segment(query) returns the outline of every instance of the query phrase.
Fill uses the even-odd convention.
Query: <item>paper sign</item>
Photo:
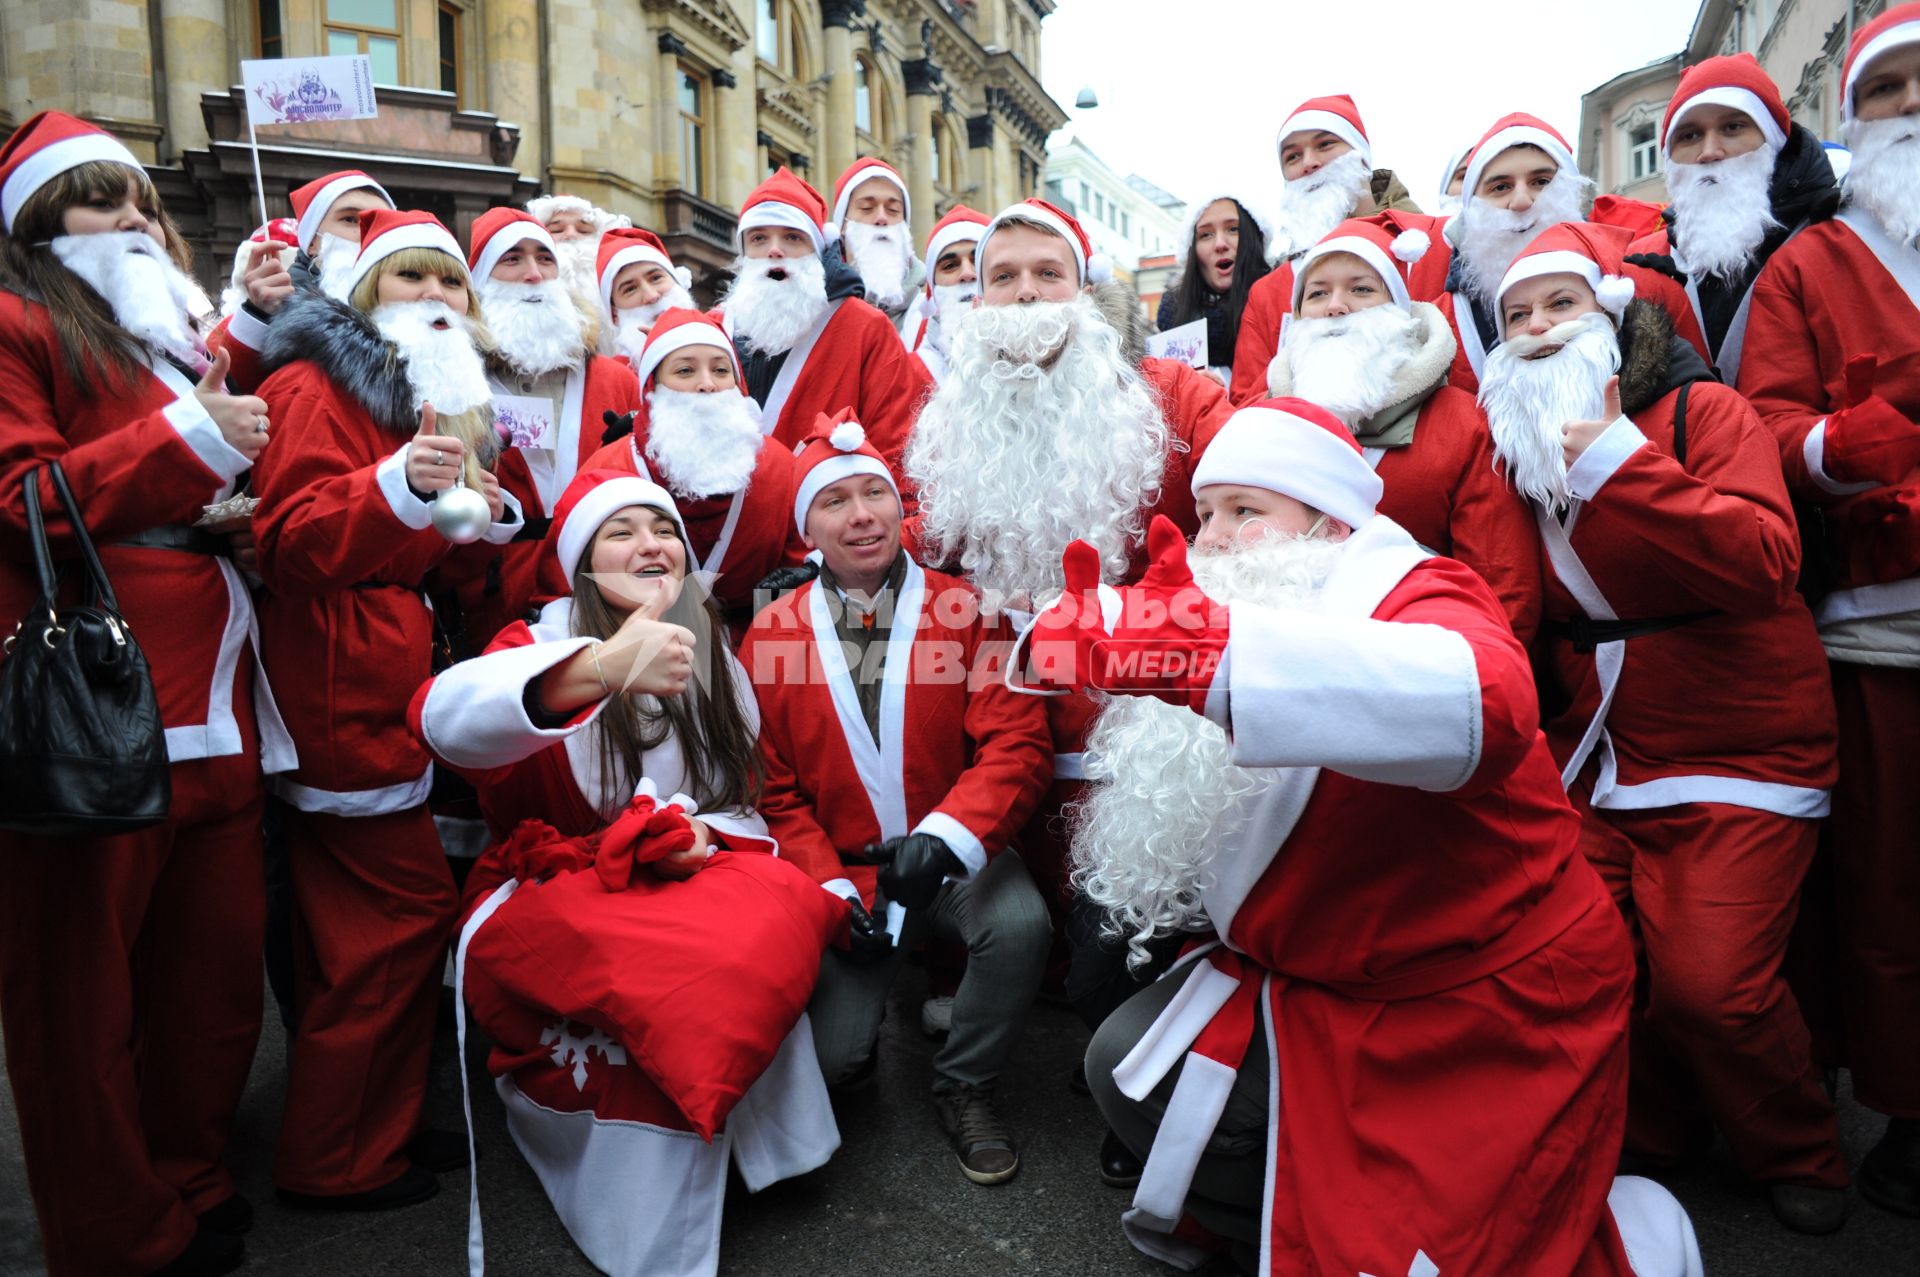
[[[241,61],[250,125],[296,125],[317,122],[375,118],[378,114],[368,54]]]
[[[1152,357],[1163,358],[1185,363],[1197,369],[1206,369],[1209,365],[1209,356],[1206,319],[1202,318],[1180,326],[1148,336],[1146,340],[1147,354]]]
[[[495,424],[505,446],[523,449],[553,449],[556,445],[556,429],[551,401],[543,397],[494,394],[492,401],[495,412]]]

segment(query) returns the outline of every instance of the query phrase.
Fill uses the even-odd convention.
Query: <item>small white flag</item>
[[[289,125],[370,118],[378,116],[369,56],[349,55],[241,61],[250,125]]]
[[[1151,334],[1145,339],[1148,356],[1186,363],[1197,369],[1206,369],[1209,364],[1210,353],[1208,348],[1207,321],[1202,318],[1174,328]]]

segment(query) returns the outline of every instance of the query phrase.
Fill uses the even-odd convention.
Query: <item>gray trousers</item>
[[[1232,1086],[1224,1111],[1197,1165],[1186,1207],[1197,1221],[1221,1237],[1258,1247],[1264,1206],[1269,1087],[1266,1012],[1263,1003],[1247,1054]],[[1112,1129],[1132,1152],[1145,1159],[1185,1063],[1174,1067],[1143,1101],[1136,1102],[1119,1093],[1111,1073],[1157,1018],[1195,969],[1192,964],[1139,992],[1114,1010],[1094,1033],[1084,1062],[1092,1096]]]
[[[969,882],[945,884],[927,909],[909,913],[901,942],[886,960],[862,967],[834,948],[826,951],[808,1013],[823,1074],[830,1084],[843,1082],[858,1071],[874,1051],[887,1000],[902,954],[927,933],[964,944],[968,953],[965,973],[955,996],[950,1035],[934,1058],[935,1090],[990,1085],[1004,1069],[1041,981],[1051,940],[1051,925],[1044,901],[1016,852],[1007,848]]]

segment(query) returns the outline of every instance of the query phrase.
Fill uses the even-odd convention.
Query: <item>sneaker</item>
[[[1787,1228],[1798,1233],[1817,1235],[1833,1233],[1841,1227],[1848,1213],[1848,1197],[1844,1189],[1829,1187],[1774,1183],[1769,1186],[1770,1205],[1778,1221]]]
[[[981,1185],[1001,1184],[1013,1178],[1019,1167],[1018,1155],[995,1105],[990,1088],[963,1086],[934,1093],[934,1103],[940,1124],[953,1143],[963,1172],[970,1181]]]
[[[923,1003],[921,1010],[921,1022],[924,1032],[930,1037],[939,1037],[947,1035],[951,1029],[954,998],[951,996],[929,997]]]

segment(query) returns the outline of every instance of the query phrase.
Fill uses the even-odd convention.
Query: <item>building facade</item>
[[[881,156],[909,177],[917,239],[956,202],[991,210],[1039,192],[1047,137],[1067,116],[1039,85],[1040,28],[1054,0],[76,0],[9,0],[0,7],[0,127],[10,129],[41,109],[64,109],[114,131],[143,159],[194,247],[208,282],[225,273],[233,248],[259,221],[238,63],[252,58],[365,52],[373,65],[381,118],[257,131],[269,214],[285,215],[291,188],[335,168],[364,167],[406,205],[431,210],[463,237],[478,212],[545,192],[576,193],[659,232],[709,297],[731,261],[735,210],[755,184],[784,163],[830,195],[833,178],[858,155]]]
[[[1138,175],[1119,176],[1080,139],[1069,135],[1055,141],[1048,153],[1044,180],[1048,199],[1075,216],[1088,233],[1096,252],[1111,257],[1118,275],[1132,282],[1143,258],[1178,252],[1186,211],[1184,203]]]

